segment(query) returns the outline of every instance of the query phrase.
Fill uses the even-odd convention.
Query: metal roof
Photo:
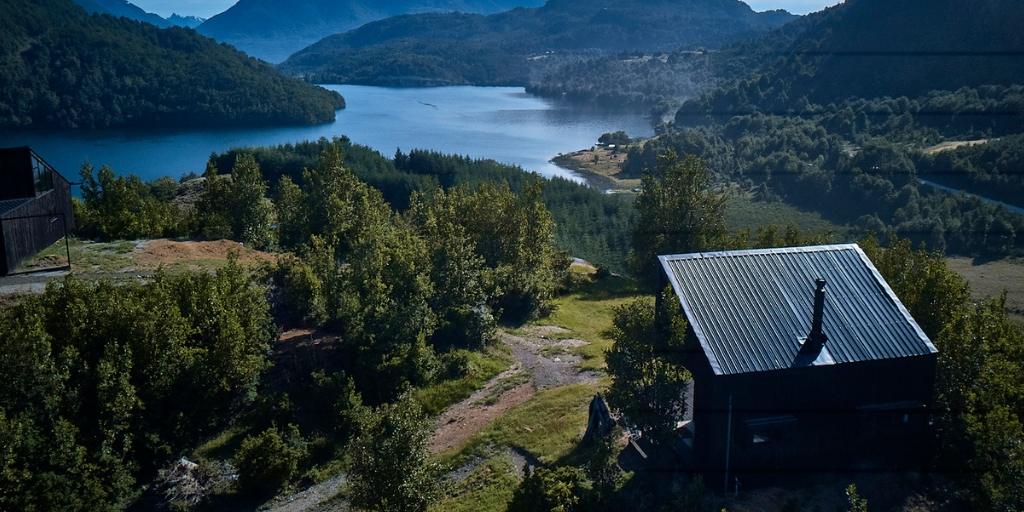
[[[826,279],[823,330],[828,340],[813,365],[823,365],[904,357],[935,353],[936,349],[857,244],[658,256],[715,374],[723,375],[794,368],[802,343],[811,331],[815,278]]]
[[[24,198],[4,200],[0,200],[0,217],[1,217],[25,204],[34,199],[34,196],[29,198]]]

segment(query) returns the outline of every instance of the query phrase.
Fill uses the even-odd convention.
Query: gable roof
[[[936,349],[857,244],[658,256],[663,268],[714,372],[718,375],[788,369],[799,365],[797,355],[811,328],[816,278],[826,279],[826,288],[823,315],[823,331],[828,340],[812,365],[823,365],[896,358],[936,353]]]

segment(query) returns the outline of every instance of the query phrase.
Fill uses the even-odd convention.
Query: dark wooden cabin
[[[784,473],[871,471],[919,467],[930,444],[929,412],[933,391],[938,352],[857,244],[842,245],[660,256],[665,279],[671,284],[689,323],[684,357],[693,375],[692,447],[698,468],[708,474],[725,475],[731,492],[734,476],[750,483]]]
[[[70,183],[28,147],[0,148],[0,255],[0,275],[6,275],[12,272],[27,258],[46,248],[66,235],[74,226]]]

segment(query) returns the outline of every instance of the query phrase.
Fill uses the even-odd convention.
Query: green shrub
[[[290,423],[283,438],[275,425],[255,437],[247,437],[243,442],[233,462],[238,471],[239,485],[243,491],[256,493],[274,491],[282,487],[296,474],[299,462],[306,456],[306,447],[296,425]]]

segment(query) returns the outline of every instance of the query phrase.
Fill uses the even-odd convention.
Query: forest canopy
[[[107,15],[89,15],[70,0],[9,0],[0,6],[0,130],[58,128],[98,128],[136,126],[234,126],[312,124],[332,122],[337,109],[345,107],[341,95],[282,75],[271,66],[183,27],[159,28],[149,24]]]

